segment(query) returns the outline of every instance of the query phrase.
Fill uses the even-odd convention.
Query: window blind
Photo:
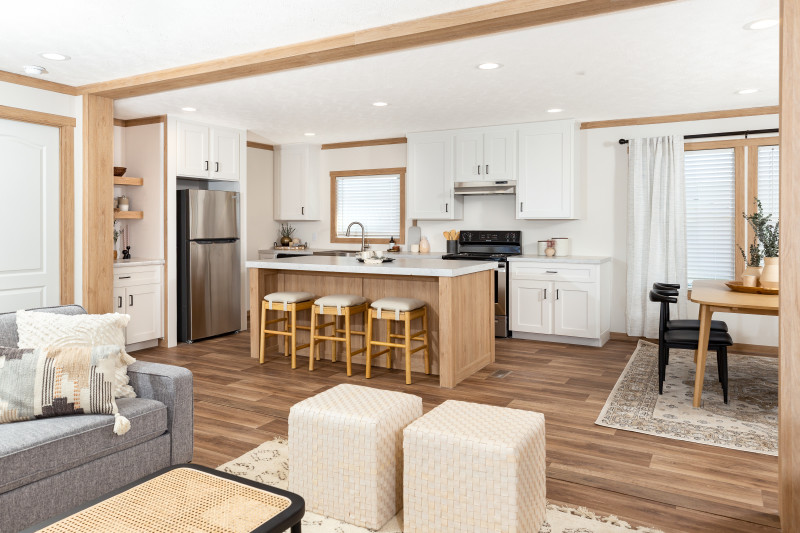
[[[771,224],[779,221],[779,146],[760,146],[758,149],[758,184],[757,195],[762,204],[765,214],[772,214]],[[754,206],[750,205],[747,210],[754,210]]]
[[[346,176],[336,178],[336,229],[338,237],[345,237],[348,224],[354,221],[359,221],[365,226],[367,238],[380,238],[399,237],[401,225],[400,214],[400,175],[396,175]],[[356,228],[351,237],[355,236],[360,237],[360,228]]]
[[[724,149],[689,151],[685,152],[687,265],[689,286],[696,279],[735,279],[735,261],[739,253],[734,241],[735,199],[735,166],[734,149]]]

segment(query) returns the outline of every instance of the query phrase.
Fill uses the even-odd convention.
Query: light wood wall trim
[[[395,244],[405,244],[405,220],[406,204],[405,183],[406,167],[399,167],[397,168],[369,169],[365,169],[346,171],[330,171],[330,242],[335,243],[351,243],[353,244],[361,242],[361,236],[356,238],[342,237],[338,237],[336,229],[337,210],[336,193],[336,177],[359,176],[386,175],[400,174],[400,233],[395,239]],[[371,238],[367,237],[367,241],[372,244],[388,244],[390,239]]]
[[[76,119],[72,117],[52,114],[35,111],[12,107],[0,105],[0,119],[4,119],[32,123],[49,126],[59,127],[76,127]]]
[[[83,305],[89,313],[107,313],[112,311],[113,277],[113,234],[113,208],[111,200],[113,193],[113,184],[110,178],[113,174],[113,100],[93,95],[84,95],[83,100],[83,204]]]
[[[116,126],[121,127],[125,127],[125,120],[114,118],[113,121],[113,125]]]
[[[782,531],[800,531],[800,394],[796,394],[800,386],[800,329],[796,326],[800,313],[800,212],[797,208],[800,203],[800,3],[792,0],[781,0],[781,38],[780,81],[781,106],[780,127],[781,133],[780,158],[780,203],[781,223],[780,282],[781,288],[779,330],[780,339],[779,394],[779,505]]]
[[[767,106],[760,107],[726,110],[680,114],[646,117],[585,122],[580,125],[582,130],[589,129],[606,128],[666,123],[717,119],[739,117],[779,114],[779,106]]]
[[[60,232],[60,301],[62,305],[75,303],[74,284],[75,277],[74,260],[74,219],[75,215],[74,194],[74,128],[70,126],[59,127],[60,147],[60,210],[59,214]]]
[[[270,49],[83,86],[79,88],[82,94],[95,94],[112,98],[126,98],[248,77],[297,68],[351,59],[514,30],[668,2],[673,0],[508,0],[441,14],[433,16]]]
[[[164,245],[163,288],[163,325],[162,330],[163,336],[159,343],[160,346],[169,347],[169,288],[168,280],[169,278],[169,243],[168,226],[170,212],[168,202],[168,149],[169,145],[168,136],[169,131],[166,119],[163,124],[163,198],[164,202],[163,209],[163,241]]]
[[[251,141],[247,141],[247,144],[246,144],[248,148],[253,148],[271,151],[274,151],[274,145],[270,144],[262,143]]]
[[[743,139],[732,139],[711,141],[691,142],[684,143],[684,150],[688,151],[705,150],[723,148],[777,145],[780,143],[780,136],[772,136],[770,137],[763,137]]]
[[[4,71],[0,71],[0,81],[6,82],[59,93],[75,96],[80,94],[77,87],[42,79]]]
[[[113,122],[114,126],[126,127],[130,127],[154,124],[162,123],[166,123],[166,115],[159,115],[157,116],[143,117],[141,118],[124,120],[115,118]]]
[[[407,143],[407,137],[397,137],[395,138],[389,138],[369,140],[342,142],[338,143],[322,144],[321,146],[321,150],[339,149],[359,147],[374,146],[398,144],[403,144]]]

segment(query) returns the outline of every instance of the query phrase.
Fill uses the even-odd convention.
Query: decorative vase
[[[290,245],[292,241],[290,237],[284,236],[280,238],[280,244],[285,247]]]
[[[765,257],[764,262],[765,265],[761,273],[760,280],[761,287],[775,289],[779,288],[779,257]]]
[[[763,267],[759,266],[747,266],[744,271],[742,275],[750,275],[755,276],[757,281],[760,277],[762,272]]]
[[[120,212],[121,211],[129,211],[130,204],[129,203],[129,199],[125,196],[121,196],[123,197],[120,197],[118,203]]]
[[[549,248],[546,248],[545,253],[547,257],[552,257],[556,255],[556,251],[555,248],[551,247],[547,247]]]
[[[116,260],[117,260],[118,256],[118,252],[115,248],[115,250],[113,250],[113,259]]]
[[[419,247],[419,252],[422,253],[429,253],[430,251],[430,244],[427,238],[423,236],[420,240]]]

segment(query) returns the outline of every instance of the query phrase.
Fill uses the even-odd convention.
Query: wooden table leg
[[[700,310],[699,314],[700,326],[698,342],[698,347],[695,356],[696,365],[695,386],[694,391],[693,406],[697,408],[701,406],[701,402],[707,354],[707,350],[710,331],[712,311],[708,305],[700,305]]]

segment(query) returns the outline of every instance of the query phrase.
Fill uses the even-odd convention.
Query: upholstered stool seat
[[[293,292],[285,291],[271,293],[264,296],[262,303],[260,353],[260,363],[265,363],[265,342],[267,338],[278,336],[284,336],[284,356],[291,356],[292,369],[296,368],[296,354],[297,350],[309,347],[310,343],[297,346],[297,330],[312,330],[309,326],[297,326],[297,312],[311,309],[315,295],[308,292]],[[267,321],[267,315],[268,311],[285,311],[285,316]],[[284,330],[267,329],[267,325],[284,323]]]
[[[406,383],[411,385],[411,354],[424,349],[424,357],[425,373],[430,375],[430,366],[427,317],[427,307],[425,302],[415,298],[387,297],[374,301],[371,305],[367,317],[367,338],[366,377],[371,379],[371,364],[372,358],[387,354],[387,368],[392,369],[392,348],[403,348],[405,353]],[[386,341],[379,341],[374,338],[373,319],[381,319],[386,320]],[[392,320],[404,323],[404,331],[403,335],[391,333]],[[418,318],[422,318],[422,329],[412,334],[411,327],[411,321]],[[376,353],[372,351],[372,346],[381,346],[385,348]],[[412,349],[412,341],[422,342],[423,344]],[[404,343],[392,342],[396,339],[402,339]]]
[[[276,293],[267,294],[264,298],[265,301],[272,303],[280,303],[285,304],[302,302],[314,299],[315,295],[307,292],[274,292]]]
[[[397,513],[402,505],[403,439],[403,428],[422,415],[422,400],[419,396],[367,387],[342,384],[300,402],[291,407],[289,415],[289,455],[291,462],[289,473],[289,490],[301,495],[305,500],[307,510],[362,527],[378,530]]]
[[[314,360],[319,358],[319,341],[331,341],[333,345],[331,357],[332,362],[336,362],[336,348],[339,343],[344,343],[345,351],[348,377],[352,375],[352,356],[362,353],[366,351],[366,340],[362,348],[353,351],[352,344],[352,335],[366,336],[365,330],[353,330],[351,318],[360,314],[366,316],[368,308],[367,299],[359,295],[343,294],[325,296],[315,300],[311,310],[311,326],[315,332],[311,337],[311,356],[309,362],[309,370],[314,371]],[[318,323],[318,316],[334,315],[333,321]],[[330,326],[334,326],[333,335],[325,335],[325,329]],[[338,327],[339,317],[343,317],[344,327]]]
[[[459,533],[465,531],[487,533],[503,532],[534,533],[539,531],[546,514],[545,483],[545,420],[541,413],[480,404],[449,400],[409,424],[403,432],[404,466],[403,487],[404,533],[436,532],[441,533]]]

